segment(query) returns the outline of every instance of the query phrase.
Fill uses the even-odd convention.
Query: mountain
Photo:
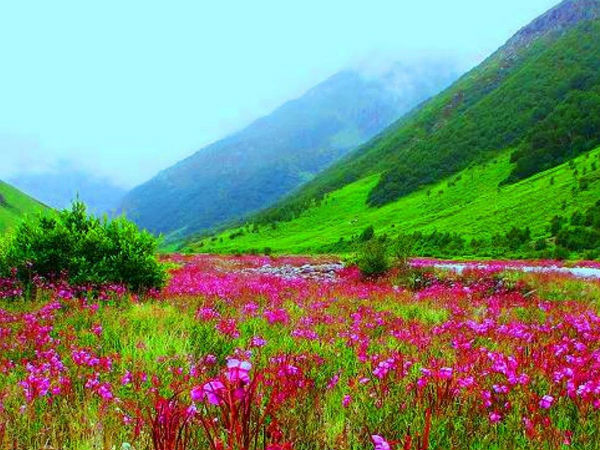
[[[378,181],[378,175],[368,176],[327,195],[324,201],[306,210],[294,220],[265,225],[248,225],[228,230],[218,235],[188,242],[183,247],[192,252],[243,253],[261,252],[266,248],[282,253],[308,254],[352,251],[351,239],[356,239],[368,226],[373,226],[377,235],[396,236],[399,232],[410,233],[417,231],[425,233],[458,233],[468,239],[489,239],[514,227],[530,229],[533,239],[549,237],[548,226],[555,214],[568,218],[596,203],[600,198],[600,147],[572,160],[517,183],[497,187],[511,171],[510,152],[499,155],[496,159],[470,167],[448,178],[378,208],[368,207],[367,202],[368,194]],[[457,256],[466,257],[468,253],[461,253]]]
[[[0,181],[0,233],[3,233],[17,225],[20,220],[27,215],[43,211],[48,209],[46,206],[18,190],[5,182]]]
[[[127,191],[107,179],[90,174],[80,169],[69,167],[64,167],[56,171],[40,173],[23,173],[10,179],[9,182],[23,191],[46,204],[56,209],[63,209],[68,207],[77,196],[87,204],[90,212],[99,215],[106,213],[110,214],[115,212]]]
[[[247,239],[255,243],[280,242],[285,249],[295,251],[300,247],[293,243],[292,230],[302,230],[303,246],[326,247],[341,238],[348,238],[366,226],[363,217],[378,224],[381,229],[427,230],[457,226],[453,231],[479,236],[520,223],[530,223],[539,237],[544,235],[544,225],[553,215],[598,199],[595,180],[581,179],[595,175],[595,166],[586,167],[586,173],[573,171],[568,195],[559,194],[550,182],[537,186],[534,196],[553,208],[541,207],[532,197],[519,194],[521,188],[529,192],[528,183],[562,167],[580,155],[588,155],[600,142],[600,0],[566,0],[521,30],[483,63],[462,77],[446,90],[410,112],[379,135],[346,156],[279,203],[253,217],[254,229],[263,227],[263,238]],[[462,196],[450,196],[460,179],[463,184],[467,179],[480,188]],[[429,206],[413,216],[403,208],[423,194]],[[306,219],[319,216],[325,221],[310,230]],[[583,184],[594,195],[575,195]],[[221,245],[218,240],[203,241],[209,248]],[[501,169],[494,169],[492,161],[502,160]],[[352,205],[341,200],[352,194]],[[554,198],[560,198],[566,203],[558,206]],[[487,179],[485,188],[475,183]],[[482,221],[469,226],[469,219]],[[476,172],[478,178],[466,178]],[[335,223],[326,217],[335,217]]]
[[[398,64],[376,74],[365,75],[357,71],[342,71],[310,90],[298,99],[285,103],[271,114],[256,121],[243,130],[204,148],[130,192],[123,201],[122,210],[140,225],[156,233],[174,233],[187,235],[214,227],[270,205],[317,174],[352,149],[375,135],[404,113],[452,82],[457,76],[453,67],[437,63],[424,63],[414,67]]]

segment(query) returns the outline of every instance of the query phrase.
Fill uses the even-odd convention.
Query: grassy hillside
[[[369,194],[365,199],[371,206],[381,206],[418,190],[424,185],[439,181],[459,172],[473,164],[489,160],[512,148],[515,165],[499,182],[514,182],[559,164],[600,144],[600,22],[596,19],[600,14],[600,0],[568,0],[528,26],[483,63],[440,94],[307,184],[296,193],[256,218],[256,222],[265,223],[293,219],[316,199],[365,177],[381,174],[377,182],[370,185]],[[534,40],[524,38],[528,36],[535,36]]]
[[[309,208],[293,221],[276,223],[275,229],[269,225],[259,226],[257,232],[250,226],[229,230],[213,238],[206,238],[187,247],[191,250],[205,252],[246,252],[253,249],[262,250],[267,246],[277,252],[305,253],[325,250],[341,238],[347,240],[360,233],[369,225],[373,225],[377,234],[419,231],[433,231],[458,232],[470,238],[486,238],[497,232],[506,232],[513,226],[531,228],[533,238],[547,236],[547,224],[555,214],[565,215],[594,204],[600,197],[600,147],[566,163],[514,184],[499,186],[515,167],[510,161],[511,149],[485,164],[475,165],[442,181],[422,188],[418,191],[380,208],[368,207],[366,201],[370,191],[379,182],[379,175],[371,176],[350,184],[326,197],[320,205]]]
[[[0,181],[0,233],[3,233],[12,228],[27,214],[31,214],[48,209],[44,205],[4,182]]]

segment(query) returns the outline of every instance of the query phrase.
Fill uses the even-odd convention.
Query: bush
[[[357,264],[364,277],[374,277],[384,274],[389,268],[389,260],[386,251],[386,247],[382,242],[377,239],[371,239],[362,246],[357,257]]]
[[[363,231],[359,237],[359,242],[366,242],[372,240],[375,234],[374,229],[374,228],[371,224],[370,226],[366,227]]]
[[[416,242],[416,238],[414,235],[404,234],[400,234],[396,239],[393,245],[393,251],[396,262],[397,267],[401,269],[405,269],[409,267],[409,259],[413,254],[415,248]]]
[[[22,282],[29,284],[35,275],[51,278],[65,275],[71,284],[92,284],[115,283],[123,284],[136,293],[155,288],[161,288],[166,282],[166,272],[156,258],[157,241],[151,234],[140,230],[132,223],[121,217],[111,221],[107,219],[101,220],[87,214],[85,205],[80,202],[74,202],[71,210],[64,210],[55,215],[49,216],[39,215],[22,222],[7,241],[0,267],[0,271],[6,273],[15,267]]]

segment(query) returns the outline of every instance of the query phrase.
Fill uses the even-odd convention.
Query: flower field
[[[11,279],[0,280],[0,449],[152,450],[330,449],[600,449],[600,282],[559,274],[506,272],[499,263],[488,269],[467,269],[459,275],[442,271],[422,271],[410,290],[399,286],[394,272],[378,280],[364,281],[355,267],[341,268],[326,258],[290,258],[191,256],[169,256],[171,278],[165,291],[138,298],[118,286],[76,287],[37,280],[37,288],[27,294]]]

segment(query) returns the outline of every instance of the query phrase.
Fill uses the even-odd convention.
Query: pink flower
[[[439,371],[438,375],[440,379],[445,380],[452,379],[453,369],[449,367],[442,367]]]
[[[196,402],[201,401],[204,395],[204,387],[199,386],[195,386],[197,387],[192,388],[190,394],[192,401]]]
[[[251,339],[250,344],[250,346],[259,348],[265,346],[266,344],[266,340],[259,336],[255,336]]]
[[[107,401],[112,400],[114,396],[113,396],[112,392],[108,383],[103,383],[101,384],[100,384],[97,390],[98,395],[104,400]]]
[[[374,446],[374,450],[390,450],[391,448],[388,442],[382,437],[378,435],[372,435],[371,438]]]
[[[121,385],[125,386],[126,385],[130,384],[132,380],[132,375],[130,371],[126,371],[126,373],[122,376],[121,381]]]
[[[350,395],[346,395],[343,397],[342,404],[344,408],[346,408],[350,405],[352,401],[352,397]]]
[[[245,361],[241,361],[237,359],[230,359],[227,363],[227,370],[226,375],[229,381],[234,382],[241,382],[245,384],[250,382],[249,372],[252,367],[251,363]]]
[[[489,414],[489,419],[491,423],[498,423],[502,418],[502,416],[497,412],[494,411]]]
[[[191,397],[192,401],[197,402],[202,401],[206,397],[209,403],[214,405],[218,405],[221,403],[225,387],[223,383],[217,380],[214,380],[207,383],[202,386],[198,386],[194,387],[191,391]]]
[[[554,401],[554,397],[553,397],[549,395],[544,395],[540,401],[539,404],[540,408],[545,409],[549,409],[552,405]]]
[[[205,356],[204,360],[205,364],[209,365],[213,365],[217,363],[217,358],[215,355],[209,354]]]

